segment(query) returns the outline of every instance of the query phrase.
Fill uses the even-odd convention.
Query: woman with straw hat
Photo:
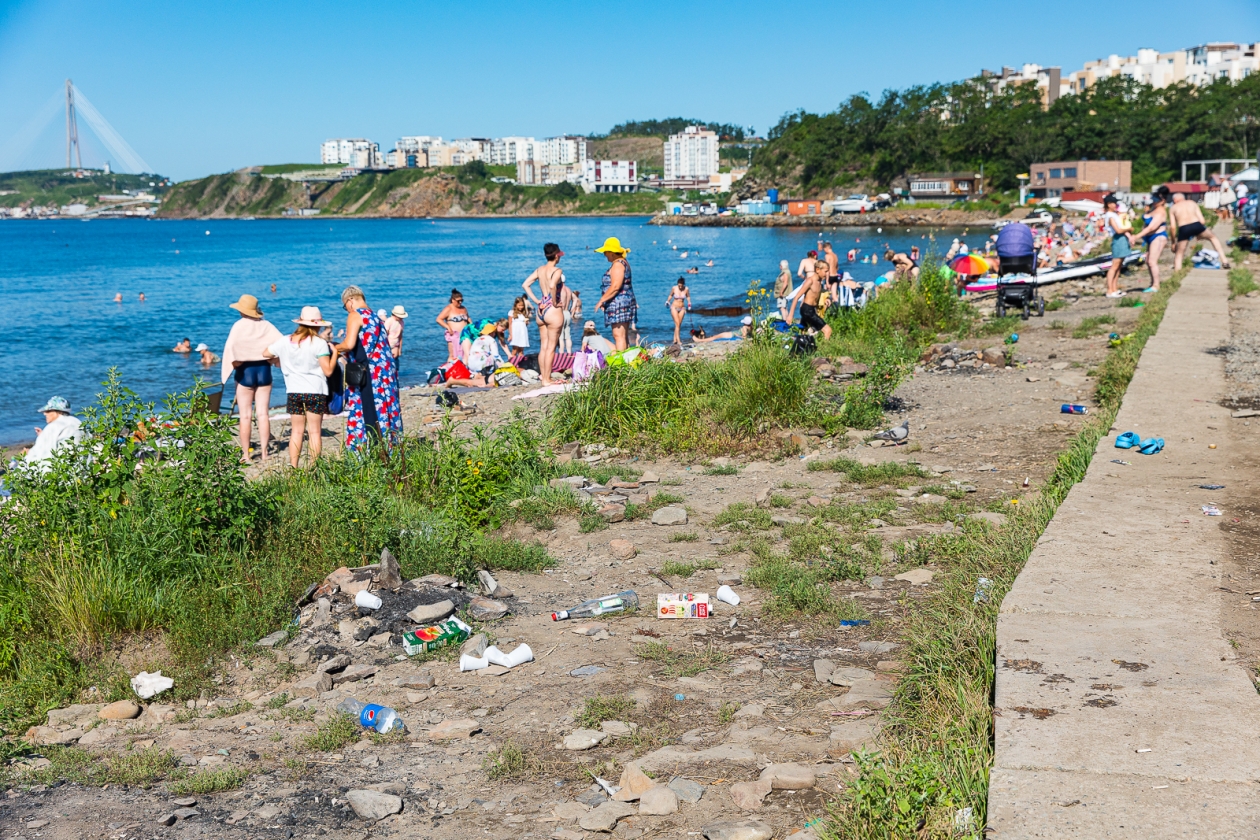
[[[335,370],[338,353],[318,334],[322,328],[331,326],[331,322],[324,320],[318,306],[303,306],[299,318],[293,319],[298,326],[292,335],[280,338],[263,352],[273,365],[278,365],[283,373],[287,395],[286,405],[290,418],[289,460],[293,469],[298,467],[304,433],[309,432],[310,461],[318,460],[322,449],[322,417],[328,413],[328,378]]]
[[[612,332],[616,349],[619,353],[628,347],[627,332],[637,315],[637,302],[633,292],[631,280],[631,269],[626,258],[630,249],[624,248],[616,237],[609,237],[596,251],[604,254],[610,264],[601,281],[602,296],[595,306],[596,311],[604,309],[606,325]]]
[[[353,452],[366,448],[371,438],[375,438],[390,446],[400,441],[402,434],[402,423],[396,367],[389,345],[384,323],[367,305],[363,291],[353,284],[342,292],[341,301],[347,313],[346,338],[333,349],[347,355],[347,428],[346,447]],[[352,364],[358,373],[364,373],[356,388],[351,381]]]
[[[270,440],[269,406],[272,384],[271,367],[264,354],[267,348],[282,336],[276,327],[264,319],[255,296],[243,294],[237,302],[228,305],[240,313],[240,318],[231,329],[222,354],[221,381],[225,383],[230,375],[234,377],[236,384],[236,400],[240,413],[239,434],[243,461],[249,463],[252,411],[257,408],[261,461],[266,462]]]

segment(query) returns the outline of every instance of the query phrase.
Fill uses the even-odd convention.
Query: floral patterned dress
[[[626,260],[623,258],[616,261],[622,264],[624,268],[624,277],[622,285],[617,294],[606,303],[604,309],[606,326],[611,327],[615,325],[631,323],[637,318],[637,304],[632,287],[630,266]],[[612,287],[611,267],[617,263],[612,263],[603,276],[601,282],[601,292],[605,293]]]
[[[363,322],[353,354],[354,360],[367,362],[370,373],[376,427],[387,446],[399,442],[402,434],[402,423],[396,367],[388,343],[388,338],[383,322],[370,308],[356,309]],[[347,407],[348,413],[346,447],[352,451],[364,450],[368,442],[368,429],[373,425],[371,417],[365,418],[362,396],[359,391],[347,389]]]

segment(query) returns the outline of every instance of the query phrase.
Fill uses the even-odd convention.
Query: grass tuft
[[[362,728],[359,723],[354,717],[339,712],[332,715],[319,726],[316,732],[304,739],[303,745],[306,749],[327,752],[332,752],[353,743],[359,739],[362,733]]]
[[[636,708],[635,700],[625,694],[615,695],[597,695],[585,698],[582,712],[576,717],[575,722],[580,727],[590,729],[598,729],[602,722],[610,720],[626,720]]]

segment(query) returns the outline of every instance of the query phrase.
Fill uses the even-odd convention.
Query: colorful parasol
[[[990,270],[989,264],[981,257],[971,254],[964,254],[957,257],[950,263],[950,267],[958,274],[968,276],[979,276],[984,274]]]

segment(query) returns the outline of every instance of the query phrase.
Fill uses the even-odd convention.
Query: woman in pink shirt
[[[390,314],[384,321],[387,337],[387,342],[392,352],[395,364],[395,376],[397,374],[400,363],[404,322],[408,315],[403,305],[395,305]]]

